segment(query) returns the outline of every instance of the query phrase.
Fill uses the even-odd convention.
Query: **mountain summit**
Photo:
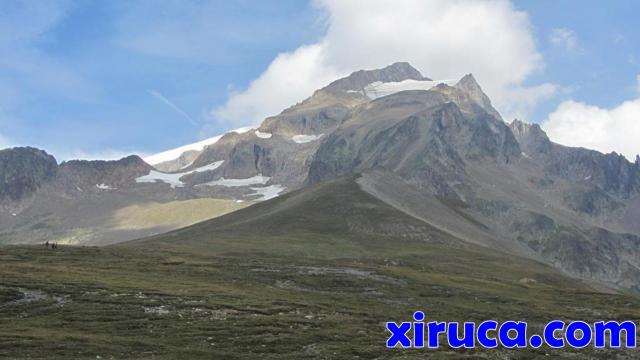
[[[429,81],[432,79],[423,76],[419,71],[406,62],[398,62],[381,69],[369,70],[361,70],[354,72],[347,77],[334,81],[320,91],[335,92],[360,91],[368,85],[377,82],[400,82],[406,80]]]

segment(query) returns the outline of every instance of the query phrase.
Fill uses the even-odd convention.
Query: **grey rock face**
[[[441,85],[430,91],[406,91],[387,96],[373,101],[350,118],[325,140],[315,155],[309,171],[309,182],[314,183],[350,173],[381,167],[400,174],[409,180],[427,188],[439,195],[450,195],[456,197],[449,184],[460,183],[465,172],[465,159],[490,159],[503,163],[519,157],[521,152],[518,144],[508,127],[479,105],[472,106],[472,100],[457,89]]]
[[[100,160],[96,161],[74,160],[62,163],[59,168],[58,175],[58,182],[65,185],[82,186],[87,186],[104,185],[110,187],[115,188],[134,183],[136,178],[148,174],[152,167],[144,162],[138,155],[132,155],[115,161],[104,161]]]
[[[529,124],[516,119],[509,125],[512,132],[519,143],[523,152],[524,152],[530,156],[539,156],[548,155],[553,145],[547,136],[538,124]]]
[[[493,107],[489,98],[482,90],[480,86],[477,82],[475,78],[472,74],[466,74],[454,87],[461,90],[471,99],[470,103],[476,106],[478,105],[481,107],[491,115],[497,119],[502,120],[500,115]]]
[[[524,152],[529,156],[544,164],[546,171],[571,181],[581,183],[587,182],[596,191],[601,191],[625,198],[633,197],[640,192],[640,166],[638,162],[634,163],[629,162],[624,156],[615,153],[605,154],[592,150],[581,148],[572,148],[552,143],[538,124],[527,124],[516,120],[511,123],[510,127],[521,145]]]
[[[11,148],[10,149],[0,150],[0,200],[18,201],[30,196],[36,192],[40,187],[54,179],[57,173],[57,163],[54,157],[41,150],[29,147]]]

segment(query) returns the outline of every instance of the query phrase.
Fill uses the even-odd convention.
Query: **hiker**
[[[49,245],[49,242],[47,241],[46,240],[45,245],[48,249]]]

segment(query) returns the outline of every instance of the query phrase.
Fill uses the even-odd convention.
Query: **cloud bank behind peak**
[[[261,75],[250,83],[246,89],[230,94],[227,103],[210,111],[216,121],[238,125],[257,124],[267,117],[311,95],[313,91],[355,70],[380,68],[398,61],[407,61],[430,78],[458,78],[469,72],[473,73],[505,118],[522,117],[540,100],[550,96],[556,91],[553,84],[542,84],[532,87],[523,86],[525,80],[543,67],[542,55],[537,51],[528,15],[518,10],[508,1],[479,2],[463,0],[454,1],[442,0],[429,1],[411,0],[395,2],[372,0],[349,1],[321,0],[315,4],[326,14],[326,33],[318,41],[278,55]]]

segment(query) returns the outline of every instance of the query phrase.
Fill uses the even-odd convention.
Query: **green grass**
[[[342,359],[400,358],[534,359],[547,353],[553,358],[636,358],[637,350],[627,352],[583,350],[574,352],[545,349],[521,351],[470,350],[407,350],[385,349],[385,321],[406,321],[416,309],[425,310],[427,318],[441,321],[526,320],[534,327],[553,319],[608,320],[640,320],[640,299],[630,294],[602,294],[541,264],[484,248],[464,244],[388,207],[348,184],[333,184],[302,193],[296,193],[166,235],[104,248],[65,246],[54,252],[42,246],[16,246],[0,248],[0,358],[121,359]],[[15,303],[23,295],[18,291],[38,291],[45,296],[33,302]]]
[[[148,203],[133,205],[116,210],[113,216],[113,226],[118,229],[129,230],[145,229],[164,226],[173,228],[186,226],[222,215],[245,207],[251,204],[247,202],[239,203],[233,200],[217,199],[194,199],[164,203]]]

